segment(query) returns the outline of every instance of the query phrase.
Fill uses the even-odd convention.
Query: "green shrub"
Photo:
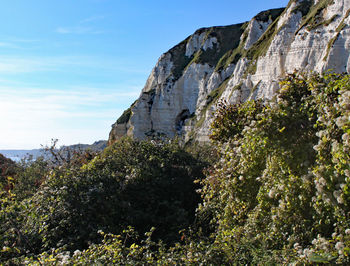
[[[272,101],[251,101],[236,105],[221,104],[212,125],[212,144],[216,149],[204,149],[202,155],[198,147],[187,147],[194,156],[176,145],[152,142],[139,142],[128,139],[123,139],[80,168],[55,169],[32,197],[19,201],[11,194],[1,198],[0,223],[0,240],[3,247],[0,259],[14,263],[55,265],[61,263],[81,265],[89,264],[156,265],[191,264],[218,265],[263,265],[335,263],[349,265],[350,250],[350,76],[329,73],[323,75],[311,74],[307,76],[294,73],[281,82],[281,89]],[[207,177],[202,180],[203,161],[213,163],[207,170]],[[198,195],[194,192],[197,188],[201,191],[202,201],[194,218],[194,212],[199,201]],[[198,178],[202,187],[196,187],[192,182]],[[213,156],[219,156],[219,160],[212,160]]]
[[[152,227],[156,228],[153,234],[153,239],[159,239],[169,244],[179,239],[179,231],[189,226],[194,220],[195,210],[201,197],[195,191],[198,187],[193,181],[202,178],[203,163],[175,144],[136,141],[129,139],[122,139],[96,157],[89,163],[79,168],[75,167],[62,166],[52,170],[35,194],[24,201],[9,205],[5,211],[4,215],[13,215],[20,232],[20,238],[27,238],[28,242],[13,243],[21,254],[27,249],[30,253],[35,254],[55,248],[59,248],[69,251],[86,248],[93,243],[99,243],[102,239],[99,230],[117,235],[129,226],[133,226],[138,233],[143,234]],[[5,222],[1,225],[5,230],[12,225],[6,227]],[[15,211],[11,211],[16,205],[20,206]]]
[[[267,103],[251,102],[232,106],[224,104],[220,106],[212,127],[213,133],[211,137],[219,148],[221,159],[203,182],[204,186],[203,191],[204,202],[200,209],[207,216],[212,213],[212,223],[216,226],[215,241],[225,253],[229,263],[249,263],[269,257],[268,254],[275,253],[275,263],[288,263],[297,260],[304,262],[337,260],[347,264],[350,249],[349,242],[350,227],[349,222],[349,170],[350,166],[349,133],[350,87],[349,76],[334,74],[328,74],[321,76],[314,74],[307,76],[294,74],[287,77],[281,84],[281,89],[275,99]]]

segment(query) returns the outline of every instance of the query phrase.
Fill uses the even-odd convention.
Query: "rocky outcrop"
[[[139,98],[112,127],[109,140],[110,144],[125,134],[140,139],[165,136],[171,138],[178,135],[186,141],[208,141],[210,126],[217,104],[220,100],[235,103],[257,98],[270,99],[279,88],[279,81],[287,74],[296,70],[321,72],[331,69],[337,72],[350,72],[350,1],[346,0],[291,0],[286,8],[266,11],[260,13],[248,22],[231,26],[204,28],[197,31],[182,42],[161,56],[151,73]]]

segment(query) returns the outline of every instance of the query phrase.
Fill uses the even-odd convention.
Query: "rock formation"
[[[329,69],[339,72],[350,72],[350,0],[291,0],[286,8],[269,10],[260,13],[250,21],[241,24],[200,29],[180,43],[162,55],[152,71],[140,96],[130,108],[126,110],[112,127],[109,138],[109,144],[125,134],[140,139],[165,136],[171,138],[178,135],[186,141],[196,140],[201,142],[208,141],[210,126],[218,101],[224,100],[230,103],[235,103],[257,98],[270,99],[279,88],[279,81],[288,73],[299,71],[312,71],[323,72]]]

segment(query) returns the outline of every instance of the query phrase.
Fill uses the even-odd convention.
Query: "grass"
[[[263,36],[265,36],[262,40],[258,41],[258,46],[256,50],[250,48],[248,52],[243,48],[249,33],[246,30],[249,23],[247,22],[233,25],[206,28],[202,28],[193,33],[199,35],[205,32],[205,38],[203,42],[210,38],[216,38],[218,42],[213,44],[213,47],[206,50],[200,49],[193,55],[189,57],[185,56],[186,50],[186,46],[192,37],[190,36],[173,48],[169,50],[174,65],[172,71],[174,81],[178,80],[186,69],[193,63],[203,64],[207,64],[212,67],[215,67],[215,71],[219,71],[227,67],[233,63],[237,63],[241,57],[253,55],[254,59],[265,53],[274,36],[269,36],[276,32],[274,27],[272,31],[270,26]],[[276,25],[276,20],[285,9],[284,8],[280,8],[261,12],[256,16],[254,18],[260,21],[266,22],[270,20],[274,21],[273,25]],[[267,40],[271,40],[265,45],[263,45]]]
[[[233,49],[227,51],[219,60],[216,66],[215,71],[219,71],[226,68],[231,64],[236,64],[240,58],[241,58],[244,53],[244,45],[248,37],[247,28],[249,23],[248,22],[242,25],[242,29],[244,29],[244,31],[241,36],[239,45]]]
[[[261,79],[258,83],[257,81],[257,84],[251,89],[250,94],[252,95],[257,89],[261,82]]]
[[[240,38],[244,30],[243,24],[238,24],[227,26],[223,26],[206,28],[202,28],[193,33],[199,35],[205,32],[206,36],[204,40],[215,37],[219,43],[213,43],[213,47],[206,50],[200,49],[193,55],[189,57],[185,56],[186,50],[186,45],[190,40],[191,36],[186,39],[176,46],[169,50],[174,65],[172,70],[173,78],[172,82],[179,79],[187,68],[189,66],[193,63],[203,64],[207,64],[213,67],[217,64],[221,57],[228,51],[236,48],[239,44]]]
[[[173,81],[177,80],[182,76],[183,72],[187,65],[191,62],[192,58],[190,57],[185,56],[187,42],[189,41],[190,37],[189,37],[168,51],[171,55],[171,58],[174,65],[173,66],[172,72],[174,80]]]
[[[118,124],[123,124],[128,122],[130,118],[132,113],[131,108],[130,106],[128,109],[124,111],[122,115],[118,118],[117,123]]]
[[[217,100],[222,94],[227,85],[230,78],[227,78],[221,83],[219,87],[215,89],[207,96],[207,100],[206,102],[207,106],[211,104],[212,102]]]
[[[189,65],[193,63],[207,64],[212,67],[216,66],[221,58],[229,51],[235,49],[239,45],[241,37],[245,29],[247,23],[238,24],[227,26],[215,27],[207,28],[206,39],[215,37],[218,41],[218,44],[214,44],[212,49],[211,47],[205,51],[202,49],[198,50],[194,56],[194,57]]]
[[[226,68],[231,64],[236,64],[240,58],[244,57],[248,57],[250,59],[256,59],[260,56],[266,54],[267,50],[270,45],[273,38],[277,32],[276,25],[277,27],[277,19],[282,13],[286,9],[282,8],[260,12],[257,16],[253,17],[260,21],[266,22],[269,20],[273,21],[272,23],[265,32],[260,38],[248,51],[244,49],[245,43],[248,36],[248,32],[246,31],[243,33],[242,40],[236,48],[229,51],[220,59],[217,65],[215,70],[218,71],[222,69]],[[243,26],[246,30],[249,23],[246,23]]]
[[[233,92],[237,90],[241,90],[241,88],[243,84],[241,81],[240,83],[235,86],[234,87],[231,91],[229,96],[228,98],[229,100],[232,96]]]
[[[305,0],[301,2],[292,10],[292,14],[293,13],[297,14],[296,13],[300,12],[304,18],[309,12],[311,8],[313,4],[312,1],[306,0]],[[292,2],[291,0],[289,4],[293,3]],[[287,6],[290,7],[290,5]],[[294,2],[296,2],[295,0]]]
[[[272,9],[265,11],[260,12],[259,14],[254,17],[256,20],[264,22],[268,22],[269,20],[273,21],[286,9],[284,8],[278,8],[276,9]]]
[[[324,56],[323,61],[326,61],[329,56],[330,51],[334,44],[338,38],[340,34],[340,32],[344,29],[346,25],[344,21],[350,14],[350,8],[346,13],[343,19],[340,23],[336,29],[337,34],[329,41],[327,45],[327,49],[325,57]]]
[[[132,107],[134,107],[137,102],[137,99],[131,106],[122,113],[122,115],[118,118],[116,123],[119,124],[123,124],[128,122],[129,121],[132,114]]]
[[[229,77],[222,82],[219,87],[212,91],[207,97],[207,99],[206,106],[202,109],[200,114],[199,115],[199,120],[196,122],[195,127],[196,128],[197,128],[201,127],[205,119],[205,115],[209,107],[219,99],[226,88],[228,83],[230,79],[230,77]]]
[[[296,12],[300,11],[303,15],[303,19],[299,28],[296,32],[295,35],[300,31],[303,27],[308,26],[307,29],[309,30],[323,24],[324,23],[320,22],[322,18],[321,14],[324,9],[332,3],[333,3],[333,0],[321,0],[315,5],[310,4],[310,1],[305,1],[301,2],[299,6],[292,11]]]
[[[154,94],[156,90],[155,89],[151,89],[151,90],[143,92],[143,94],[149,95]]]
[[[345,25],[345,20],[350,14],[350,9],[348,10],[347,11],[343,19],[336,29],[337,32],[339,32],[345,28],[346,24]]]
[[[330,19],[321,21],[315,24],[314,24],[307,26],[307,29],[310,31],[317,28],[321,26],[327,26],[335,20],[339,15],[335,14],[337,15],[332,16]]]
[[[278,23],[278,19],[275,19],[270,25],[264,33],[259,39],[246,53],[246,57],[251,60],[255,60],[262,56],[266,55],[267,52],[270,46],[272,41],[280,29],[277,27]]]

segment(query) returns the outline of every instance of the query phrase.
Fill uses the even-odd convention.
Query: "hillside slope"
[[[219,101],[224,100],[230,103],[244,102],[249,99],[270,99],[279,88],[278,82],[288,73],[299,71],[314,71],[321,72],[331,69],[339,73],[350,72],[350,31],[349,24],[350,2],[346,0],[291,0],[286,8],[269,10],[260,13],[248,22],[234,25],[199,29],[193,34],[161,56],[151,73],[138,99],[112,126],[109,138],[110,144],[122,136],[127,135],[140,139],[151,137],[173,137],[179,134],[186,142],[194,140],[202,142],[208,141],[213,114]]]

